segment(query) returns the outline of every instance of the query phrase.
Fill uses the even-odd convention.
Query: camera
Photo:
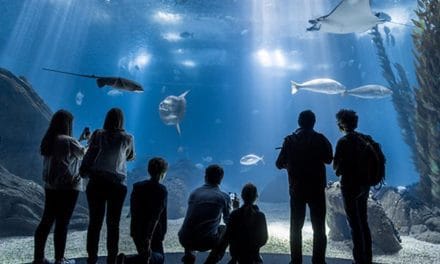
[[[233,211],[234,210],[239,208],[240,206],[240,200],[237,194],[238,193],[230,192],[229,193],[230,198],[232,207]]]

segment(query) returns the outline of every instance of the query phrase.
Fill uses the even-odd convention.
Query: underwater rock
[[[44,206],[44,189],[39,185],[32,181],[21,179],[8,171],[0,164],[0,237],[15,236],[29,236],[33,235],[42,215]],[[88,220],[88,213],[87,209],[81,206],[77,205],[69,227],[71,229],[78,229],[83,230],[87,228]]]
[[[290,196],[289,197],[289,192],[287,175],[278,175],[263,188],[259,196],[259,200],[263,202],[274,203],[280,203],[289,202]]]
[[[170,165],[167,173],[167,177],[173,178],[177,178],[181,179],[190,190],[204,183],[204,171],[197,168],[195,164],[191,160],[185,159],[181,159],[176,162]]]
[[[41,184],[42,159],[39,153],[39,148],[40,142],[48,126],[52,113],[49,108],[33,89],[27,80],[17,77],[7,70],[0,68],[0,104],[1,108],[0,115],[0,123],[2,128],[0,131],[0,160],[7,170],[14,174],[26,179],[34,181]]]
[[[391,219],[388,218],[382,206],[379,202],[369,198],[368,203],[368,221],[371,233],[373,244],[373,250],[377,252],[381,252],[385,254],[392,254],[397,252],[402,248],[400,238],[396,229]],[[329,239],[341,241],[351,239],[350,231],[346,219],[339,182],[335,182],[326,188],[327,206],[327,224],[329,227]]]
[[[387,215],[393,222],[396,228],[401,234],[408,235],[420,240],[432,243],[440,244],[440,213],[426,204],[415,195],[414,189],[410,188],[403,192],[399,192],[397,188],[387,187],[378,192],[376,196],[382,205]]]
[[[167,213],[168,219],[176,219],[181,218],[185,216],[187,206],[188,192],[187,188],[185,184],[181,179],[177,178],[173,178],[167,177],[164,182],[164,184],[167,188],[168,192],[168,204]]]

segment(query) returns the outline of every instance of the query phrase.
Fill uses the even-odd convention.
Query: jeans
[[[73,213],[79,192],[75,190],[59,190],[45,189],[45,202],[43,215],[40,223],[35,231],[34,244],[34,261],[40,261],[44,259],[44,251],[46,242],[52,226],[55,221],[54,238],[55,260],[59,260],[63,259],[64,255],[69,222]]]
[[[118,183],[103,180],[91,179],[87,187],[86,193],[89,206],[89,224],[87,232],[87,243],[88,263],[97,263],[98,255],[97,257],[100,234],[104,218],[106,214],[107,236],[107,253],[108,251],[107,263],[115,263],[118,252],[119,234],[119,224],[124,201],[127,191],[127,187]]]
[[[179,238],[180,243],[184,248],[184,255],[181,261],[186,264],[190,264],[195,263],[195,258],[194,251],[206,251],[211,250],[207,258],[204,263],[216,263],[220,261],[223,257],[225,253],[226,249],[228,245],[228,241],[226,241],[224,237],[226,230],[226,226],[220,225],[218,228],[218,236],[210,238],[205,238],[204,240],[193,238],[191,242],[188,241],[184,242]]]
[[[367,210],[367,204],[369,193],[369,187],[364,187],[359,191],[353,192],[353,191],[342,188],[342,194],[347,220],[351,229],[353,244],[353,256],[356,264],[372,264],[372,242],[370,230],[368,225]]]
[[[298,195],[291,191],[290,202],[291,212],[290,235],[291,263],[298,264],[302,263],[302,230],[304,223],[306,211],[306,204],[309,206],[313,232],[313,249],[312,264],[325,264],[325,256],[327,240],[325,229],[325,223],[326,209],[325,194],[324,190],[313,194],[303,195],[304,194]]]

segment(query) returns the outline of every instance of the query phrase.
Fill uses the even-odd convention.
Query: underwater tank
[[[73,114],[72,136],[79,139],[85,127],[93,131],[102,128],[106,114],[113,107],[121,108],[125,117],[124,127],[134,138],[135,160],[128,162],[127,192],[120,222],[119,252],[134,254],[136,248],[130,236],[130,194],[134,183],[148,178],[147,165],[151,157],[163,157],[169,164],[167,176],[163,181],[168,190],[168,229],[164,243],[168,263],[179,263],[184,249],[179,243],[177,233],[182,225],[190,192],[204,183],[205,169],[213,163],[225,169],[221,190],[240,194],[243,185],[251,181],[259,191],[258,206],[266,215],[270,240],[260,249],[265,263],[287,263],[290,259],[289,234],[290,222],[288,177],[286,171],[277,169],[275,163],[285,137],[297,129],[299,112],[309,109],[316,114],[315,130],[325,135],[335,151],[336,144],[343,135],[338,127],[335,115],[341,109],[353,109],[359,116],[358,130],[373,137],[380,144],[386,159],[385,183],[380,189],[372,188],[368,202],[368,218],[373,240],[373,262],[378,263],[440,263],[440,69],[440,3],[436,0],[183,0],[0,0],[0,263],[31,263],[34,258],[34,234],[44,212],[45,188],[40,144],[55,111],[64,109]],[[352,245],[336,174],[330,165],[326,165],[327,223],[327,263],[352,263]],[[86,195],[82,187],[69,226],[65,256],[82,264],[87,256],[86,244],[89,215]],[[308,262],[312,254],[313,232],[310,220],[307,216],[303,231],[303,253]],[[53,236],[51,232],[45,249],[46,259],[54,260]],[[99,256],[106,257],[106,229],[104,224],[99,246]],[[225,256],[222,263],[227,263],[229,257]]]

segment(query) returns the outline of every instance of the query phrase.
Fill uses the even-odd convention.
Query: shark
[[[391,21],[391,17],[383,12],[372,13],[370,4],[371,0],[342,0],[331,12],[326,15],[308,21],[312,26],[306,29],[309,31],[319,31],[338,34],[361,33],[371,29],[376,25]]]

